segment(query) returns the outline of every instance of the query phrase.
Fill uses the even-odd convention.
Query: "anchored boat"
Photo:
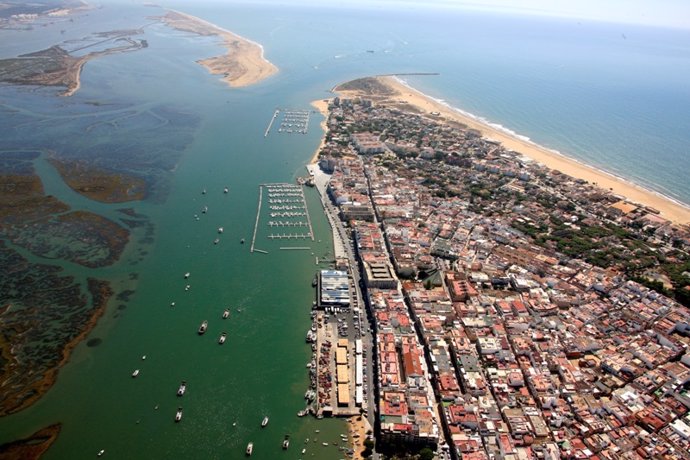
[[[208,321],[204,320],[201,324],[198,330],[199,335],[203,335],[206,332],[208,324]]]

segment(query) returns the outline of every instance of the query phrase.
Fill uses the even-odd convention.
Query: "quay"
[[[311,250],[311,247],[281,247],[278,249],[283,250]]]

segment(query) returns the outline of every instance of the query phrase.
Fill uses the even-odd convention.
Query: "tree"
[[[426,447],[421,450],[419,454],[419,459],[422,460],[433,460],[435,454],[434,453],[430,448]]]

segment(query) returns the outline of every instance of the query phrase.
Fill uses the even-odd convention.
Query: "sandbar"
[[[259,44],[197,17],[177,11],[171,10],[160,19],[167,25],[175,29],[193,33],[204,36],[217,36],[221,38],[228,51],[225,55],[208,58],[196,61],[212,73],[223,75],[222,80],[232,87],[242,87],[251,85],[263,80],[274,74],[278,71],[277,67],[265,58],[263,47]]]
[[[498,129],[471,116],[462,113],[440,102],[409,86],[399,79],[392,76],[381,76],[376,78],[383,88],[376,88],[377,104],[395,105],[404,110],[405,106],[410,106],[423,114],[435,114],[434,119],[456,122],[480,132],[482,136],[499,142],[507,149],[518,153],[524,157],[576,178],[581,179],[621,196],[632,202],[659,210],[661,216],[677,224],[690,224],[690,207],[683,205],[655,192],[591,166],[582,163],[544,147]],[[351,97],[364,96],[358,91],[342,91],[336,87],[336,92],[343,97]]]

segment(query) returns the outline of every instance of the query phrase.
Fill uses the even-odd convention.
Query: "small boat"
[[[322,442],[322,446],[326,447],[326,446],[330,445],[326,442]]]
[[[204,320],[201,324],[198,330],[199,335],[201,335],[205,333],[208,325],[208,321]]]
[[[250,442],[248,444],[245,452],[247,456],[251,456],[253,452],[253,444],[254,443]]]
[[[223,320],[224,319],[227,319],[229,317],[230,311],[229,309],[225,309],[222,315]]]
[[[225,194],[229,193],[229,191],[228,187],[225,187],[223,191]]]
[[[189,278],[191,274],[190,272],[187,272],[184,274],[184,278],[187,279]]]
[[[207,192],[205,188],[202,190],[202,195],[205,195]]]
[[[141,359],[144,360],[146,360],[146,355],[143,355]]]
[[[180,385],[177,391],[177,396],[183,396],[186,390],[186,381],[183,380]]]
[[[223,227],[219,227],[218,229],[218,233],[221,234],[223,233],[224,229]]]
[[[312,287],[316,287],[318,283],[317,277],[315,276],[312,281]]]
[[[243,237],[240,242],[240,244],[244,244],[245,243],[245,239]]]
[[[303,454],[307,453],[306,452],[306,448],[303,448],[301,452]]]
[[[191,285],[187,284],[185,287],[185,291],[188,291],[191,287]]]
[[[227,332],[222,332],[222,333],[219,338],[218,343],[222,345],[225,342],[227,334],[225,333]]]
[[[175,422],[177,422],[181,421],[182,417],[182,407],[178,407],[177,411],[175,415]]]
[[[287,450],[289,446],[289,438],[290,438],[289,434],[286,434],[282,443],[282,449]]]
[[[106,452],[104,451],[106,450],[102,449],[98,452],[97,456],[100,457]]]
[[[140,370],[139,369],[135,369],[137,370],[134,370],[132,374],[131,374],[133,378],[136,378],[139,374]]]
[[[220,239],[216,238],[213,242],[214,244],[218,244],[220,241]]]
[[[262,421],[261,423],[261,427],[266,427],[269,421],[269,417],[267,416],[265,416]]]
[[[208,209],[208,208],[209,207],[205,206],[203,207],[201,212],[205,214],[206,212],[207,214]]]

